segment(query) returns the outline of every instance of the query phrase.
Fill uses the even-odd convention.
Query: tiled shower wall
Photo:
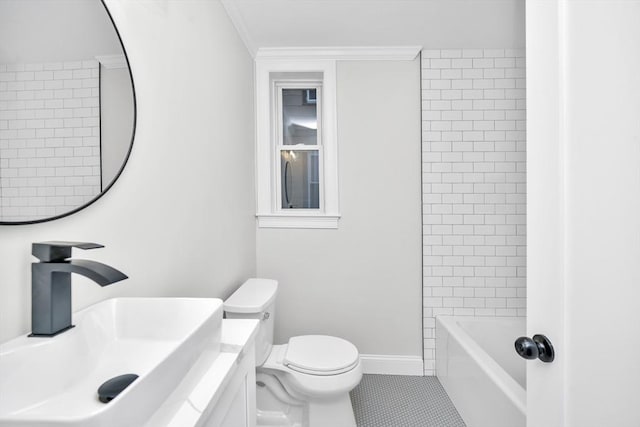
[[[526,316],[526,202],[525,59],[524,50],[500,49],[422,50],[423,258],[423,286],[425,375],[435,375],[435,315],[484,316]]]
[[[83,204],[100,192],[100,157],[99,62],[94,60],[64,62],[19,64],[0,64],[0,220],[25,220],[59,214]]]

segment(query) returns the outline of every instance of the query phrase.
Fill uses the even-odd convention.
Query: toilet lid
[[[357,348],[351,343],[343,339],[331,336],[315,335],[302,336],[292,337],[289,341],[284,359],[284,364],[290,368],[300,372],[318,375],[328,375],[337,374],[351,370],[359,362],[359,356]]]

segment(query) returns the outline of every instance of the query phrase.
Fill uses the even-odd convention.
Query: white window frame
[[[257,218],[259,228],[337,228],[340,215],[339,209],[336,104],[336,61],[331,59],[309,60],[256,58],[256,164]],[[317,74],[322,76],[320,100],[318,110],[319,123],[318,142],[320,186],[320,209],[282,209],[280,187],[280,150],[281,118],[277,117],[279,109],[277,94],[274,86],[276,82],[301,83],[317,82]],[[302,146],[292,146],[297,150]],[[304,75],[314,76],[309,79]]]

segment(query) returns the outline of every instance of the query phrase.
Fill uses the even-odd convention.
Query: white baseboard
[[[423,359],[419,356],[386,355],[370,354],[361,354],[360,357],[364,374],[408,375],[420,376],[424,376]]]

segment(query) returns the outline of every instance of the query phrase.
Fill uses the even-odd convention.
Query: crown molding
[[[414,60],[421,50],[421,46],[372,46],[370,47],[281,47],[259,48],[255,55],[256,60],[265,59],[285,59],[308,60],[321,59],[344,60]]]
[[[257,49],[250,35],[244,20],[235,0],[220,0],[227,14],[232,22],[249,53],[252,57],[256,58]]]

